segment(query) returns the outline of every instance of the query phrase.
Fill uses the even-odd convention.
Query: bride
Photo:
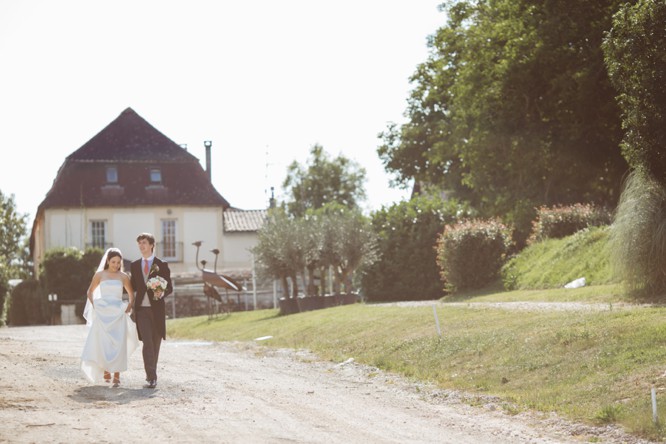
[[[136,326],[129,316],[133,306],[134,294],[129,277],[123,271],[122,252],[116,248],[110,248],[105,253],[87,291],[87,302],[83,314],[88,326],[88,333],[81,357],[81,369],[90,382],[101,382],[102,376],[107,383],[111,380],[111,372],[114,372],[113,387],[118,387],[120,383],[120,372],[127,370],[129,357],[139,345]],[[129,298],[129,303],[122,300],[123,288],[127,291]]]

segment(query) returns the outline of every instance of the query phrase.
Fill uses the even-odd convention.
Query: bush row
[[[515,247],[512,240],[512,228],[495,219],[487,220],[469,218],[469,212],[455,203],[437,198],[427,198],[419,197],[376,212],[373,217],[373,227],[379,238],[380,259],[366,270],[363,280],[363,293],[369,301],[389,300],[434,299],[447,293],[481,288],[500,278],[501,270]],[[537,210],[537,215],[530,238],[530,245],[548,239],[562,238],[589,227],[608,225],[611,221],[610,211],[587,204],[576,204],[569,206],[542,207]]]
[[[548,239],[560,239],[564,237],[572,235],[578,231],[587,228],[608,225],[612,222],[612,215],[609,210],[592,205],[581,203],[567,206],[559,206],[547,207],[543,206],[537,209],[537,217],[532,223],[532,231],[527,244],[533,244]]]
[[[88,249],[83,252],[75,248],[57,248],[48,251],[45,255],[39,280],[27,280],[16,286],[11,293],[7,311],[7,323],[12,326],[42,324],[52,315],[50,311],[53,307],[49,307],[48,294],[58,294],[58,301],[77,301],[75,313],[81,317],[86,298],[86,292],[96,268],[103,254],[102,249]]]

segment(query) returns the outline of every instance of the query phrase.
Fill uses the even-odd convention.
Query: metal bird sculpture
[[[201,261],[202,267],[196,266],[202,272],[203,282],[214,287],[219,287],[236,291],[242,291],[243,287],[230,277],[223,274],[217,274],[217,262],[220,251],[217,249],[210,250],[215,254],[214,270],[212,271],[205,268],[207,262],[203,260]],[[193,245],[197,247],[196,256],[196,263],[199,264],[199,249],[202,244],[201,240],[193,243]]]

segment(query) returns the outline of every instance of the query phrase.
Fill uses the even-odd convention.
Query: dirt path
[[[567,423],[552,417],[524,414],[510,417],[489,400],[479,407],[468,406],[459,394],[434,390],[349,361],[341,364],[320,361],[307,352],[268,349],[255,344],[168,341],[163,344],[157,390],[143,389],[143,374],[140,350],[131,357],[130,370],[121,375],[122,388],[88,385],[79,369],[79,358],[85,335],[85,325],[0,328],[0,442],[119,443],[137,442],[322,443],[561,443],[582,441],[640,443],[612,428],[597,429]]]

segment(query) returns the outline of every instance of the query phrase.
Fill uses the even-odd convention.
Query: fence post
[[[432,307],[436,324],[437,332],[439,337],[441,338],[442,335],[441,334],[440,326],[437,313],[436,306],[437,305],[433,305]]]
[[[656,425],[658,422],[657,406],[656,397],[656,391],[654,386],[652,386],[651,389],[652,410],[653,414],[653,421]]]

